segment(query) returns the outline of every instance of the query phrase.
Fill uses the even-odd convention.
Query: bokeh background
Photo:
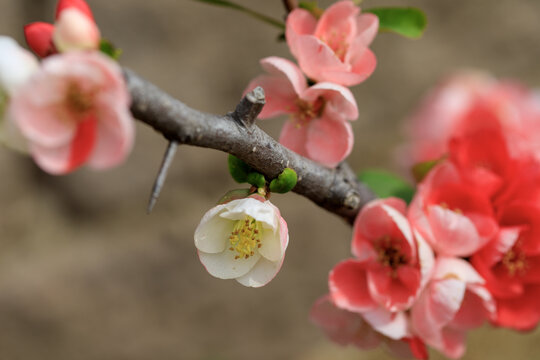
[[[247,289],[233,281],[216,280],[207,274],[196,257],[192,234],[202,216],[226,190],[237,187],[227,175],[225,154],[205,149],[180,147],[160,200],[151,216],[145,214],[145,204],[166,143],[159,133],[138,123],[136,147],[124,166],[103,173],[83,169],[69,176],[53,177],[43,173],[27,158],[0,148],[0,360],[159,359],[231,360],[236,359],[387,359],[383,351],[364,352],[333,346],[307,319],[312,301],[327,292],[327,274],[334,264],[349,256],[350,226],[296,194],[272,197],[289,224],[291,241],[282,271],[266,288]],[[403,120],[431,85],[447,73],[459,68],[484,68],[499,77],[513,78],[533,87],[540,84],[540,2],[536,0],[364,0],[364,6],[411,5],[425,9],[430,23],[424,38],[413,41],[390,34],[379,34],[373,45],[379,64],[373,76],[354,89],[360,110],[360,119],[354,124],[356,141],[350,161],[354,168],[378,167],[398,170],[393,161],[396,146],[404,140],[400,131]],[[125,51],[120,61],[189,105],[207,112],[224,113],[233,109],[250,79],[260,73],[258,59],[272,55],[291,57],[285,44],[276,42],[277,30],[237,12],[188,0],[89,0],[102,33]],[[470,334],[466,359],[533,359],[540,353],[540,332],[518,333],[485,327]],[[0,34],[12,36],[23,44],[22,25],[32,21],[53,21],[55,0],[0,0]],[[279,0],[237,1],[280,19],[285,13]],[[283,120],[260,122],[269,133],[277,137]]]

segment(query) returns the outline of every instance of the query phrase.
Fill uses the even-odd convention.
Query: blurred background
[[[27,158],[0,148],[0,360],[159,359],[231,360],[236,359],[387,359],[383,351],[360,352],[354,349],[334,346],[307,320],[311,304],[327,291],[327,273],[337,262],[349,256],[350,226],[296,194],[273,197],[289,225],[291,239],[284,266],[276,278],[263,289],[247,289],[233,281],[217,280],[208,275],[197,259],[192,235],[202,215],[228,190],[237,187],[227,174],[225,153],[181,146],[158,204],[151,216],[145,213],[146,202],[167,142],[145,124],[137,124],[136,147],[124,166],[102,173],[83,169],[69,176],[53,177],[43,173]],[[359,121],[354,123],[356,142],[350,161],[355,170],[373,166],[395,171],[394,148],[403,141],[401,124],[423,95],[442,76],[458,68],[483,68],[499,77],[514,78],[532,87],[540,83],[540,2],[536,0],[364,0],[364,6],[407,5],[420,7],[427,13],[429,24],[424,38],[412,41],[390,34],[379,34],[372,47],[378,59],[378,68],[368,80],[353,89],[361,112]],[[249,80],[260,73],[259,59],[272,55],[290,58],[286,44],[277,42],[278,30],[237,12],[188,0],[88,0],[103,34],[123,49],[122,63],[189,105],[203,111],[222,114],[233,109]],[[465,359],[533,359],[540,351],[540,330],[524,334],[485,327],[470,334]],[[23,43],[22,26],[30,21],[52,21],[56,0],[0,0],[0,34],[8,35]],[[285,13],[280,0],[237,1],[279,19]],[[260,123],[264,129],[277,138],[283,119]]]

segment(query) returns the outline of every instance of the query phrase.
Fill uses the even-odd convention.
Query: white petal
[[[234,220],[243,220],[247,215],[262,223],[264,228],[271,228],[274,232],[278,227],[278,217],[276,212],[273,207],[268,202],[264,202],[251,198],[247,198],[243,199],[235,200],[226,204],[226,210],[220,216],[227,219]]]
[[[409,331],[407,318],[405,314],[402,312],[393,313],[381,307],[361,314],[364,319],[372,326],[374,330],[392,339],[396,340],[401,339],[410,335]]]
[[[235,222],[227,219],[224,219],[219,216],[219,212],[223,210],[225,206],[223,205],[218,205],[206,213],[195,231],[194,240],[195,238],[195,245],[198,250],[208,253],[218,253],[224,251],[227,245],[228,238],[233,230]]]
[[[261,246],[259,249],[259,253],[264,257],[269,260],[274,262],[280,260],[284,251],[281,248],[281,240],[279,236],[279,232],[274,233],[271,229],[265,229],[262,234],[261,241]]]
[[[8,94],[12,95],[15,90],[27,80],[30,76],[38,67],[38,61],[30,52],[20,47],[13,39],[4,36],[0,36],[0,65],[0,92],[3,88]]]
[[[243,276],[236,278],[238,282],[245,286],[252,287],[260,287],[265,285],[274,278],[281,268],[282,262],[272,262],[262,257],[261,257],[259,261],[253,268],[253,269]]]
[[[227,249],[221,253],[211,254],[199,251],[198,255],[201,262],[206,269],[212,276],[223,279],[230,279],[237,278],[244,275],[250,271],[261,257],[260,254],[256,253],[247,259],[244,258],[234,259],[238,255],[236,251],[231,251]]]

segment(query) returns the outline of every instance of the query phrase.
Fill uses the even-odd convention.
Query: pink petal
[[[279,76],[287,79],[290,83],[296,94],[300,94],[305,91],[307,87],[307,83],[305,78],[298,66],[292,62],[286,59],[277,57],[268,57],[261,60],[260,63],[264,70],[270,74],[275,76]]]
[[[287,121],[284,125],[281,131],[279,142],[284,146],[300,155],[307,157],[308,155],[306,148],[307,139],[308,131],[308,127],[300,125],[293,121]]]
[[[54,29],[54,25],[48,23],[40,22],[35,22],[29,24],[24,27],[24,32],[26,41],[31,50],[35,53],[41,58],[48,56],[56,52],[52,41],[52,37]]]
[[[317,24],[317,20],[309,11],[302,9],[298,8],[293,11],[287,16],[286,29],[286,36],[287,42],[292,54],[296,57],[298,56],[296,45],[296,41],[300,35],[312,35],[314,32]]]
[[[317,100],[317,98],[322,97],[326,102],[324,110],[326,114],[336,120],[340,119],[349,120],[356,120],[358,116],[358,109],[356,101],[353,94],[348,88],[333,83],[325,82],[314,84],[300,95],[301,98],[309,102],[313,102]]]
[[[69,143],[59,147],[45,147],[36,143],[32,143],[29,145],[32,156],[39,167],[48,173],[58,175],[68,173],[69,158],[71,153],[71,146]]]
[[[258,86],[263,88],[266,102],[258,118],[263,119],[270,118],[284,114],[294,112],[296,108],[296,104],[295,102],[298,98],[288,79],[274,76],[265,75],[261,75],[252,80],[248,85],[244,93],[251,91]]]
[[[94,21],[92,13],[88,5],[85,0],[59,0],[56,10],[55,18],[58,19],[63,11],[69,9],[76,9],[84,14],[91,20]]]
[[[134,121],[127,108],[111,107],[103,106],[97,127],[97,136],[95,146],[91,156],[88,162],[90,166],[96,169],[107,169],[118,165],[124,161],[131,151],[134,143],[135,132]]]
[[[369,294],[366,278],[365,264],[351,259],[338,263],[330,273],[329,278],[329,282],[330,294],[334,303],[340,308],[354,312],[362,312],[374,309],[378,307]]]
[[[376,331],[391,339],[398,340],[410,336],[408,320],[404,312],[391,312],[382,308],[377,308],[377,309],[363,313],[362,316],[373,328]]]
[[[428,206],[427,215],[431,228],[435,242],[431,244],[435,250],[445,255],[464,256],[470,255],[482,245],[483,241],[480,237],[476,228],[473,223],[468,217],[437,205]]]
[[[438,347],[436,348],[446,356],[453,359],[457,359],[461,358],[464,354],[466,349],[465,343],[466,339],[465,336],[465,332],[455,329],[447,328],[442,331],[443,337],[443,343],[442,347]]]
[[[379,29],[379,19],[376,15],[368,13],[358,15],[357,22],[357,36],[355,40],[355,44],[359,42],[366,46],[370,45],[377,34]]]
[[[335,50],[339,49],[346,50],[349,46],[357,32],[357,23],[356,19],[359,9],[352,2],[346,1],[341,1],[333,4],[323,13],[318,22],[314,35],[322,41],[326,43]]]
[[[330,77],[323,75],[328,72],[335,73],[346,73],[350,71],[350,66],[343,63],[340,60],[329,46],[312,36],[300,36],[296,42],[298,55],[297,58],[301,69],[305,72],[308,77],[317,81],[325,81],[334,82],[340,85],[347,85],[339,81],[335,81]],[[351,76],[355,76],[353,73]]]
[[[331,168],[335,167],[349,155],[352,150],[354,142],[352,128],[349,123],[341,121],[335,121],[324,117],[312,120],[307,129],[307,137],[305,146],[308,157],[309,158]]]

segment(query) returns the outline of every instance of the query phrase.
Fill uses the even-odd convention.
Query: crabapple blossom
[[[352,251],[356,258],[343,261],[334,267],[329,276],[329,286],[332,299],[337,306],[350,311],[363,313],[374,310],[380,307],[392,312],[405,310],[410,307],[427,281],[433,264],[433,252],[419,234],[414,233],[405,215],[406,204],[401,200],[396,198],[388,198],[370,202],[362,210],[355,221],[353,233]]]
[[[11,148],[23,151],[25,150],[25,143],[13,122],[7,110],[10,102],[10,99],[38,68],[38,61],[30,52],[20,47],[13,39],[4,36],[0,36],[0,52],[3,56],[0,56],[0,143],[5,145]]]
[[[442,352],[446,356],[452,358],[459,358],[465,353],[465,341],[466,331],[481,326],[484,321],[491,319],[495,311],[495,305],[491,295],[484,285],[484,280],[469,263],[461,259],[446,257],[437,257],[432,277],[430,281],[412,308],[411,313],[411,318],[413,329],[419,336],[427,344]]]
[[[472,258],[473,265],[486,281],[486,286],[496,300],[497,306],[497,315],[493,322],[497,325],[522,330],[531,330],[540,322],[540,305],[537,300],[540,295],[540,208],[535,201],[527,202],[517,200],[517,201],[502,208],[499,212],[499,222],[501,229],[495,239],[475,254]]]
[[[353,345],[358,348],[364,350],[372,349],[382,345],[393,355],[402,358],[416,357],[418,359],[427,359],[427,352],[422,341],[411,334],[408,317],[402,312],[392,314],[379,311],[377,313],[363,314],[347,311],[336,306],[332,301],[329,295],[325,295],[316,301],[310,310],[310,318],[312,322],[322,329],[328,338],[340,345]]]
[[[291,120],[284,125],[280,137],[280,143],[301,155],[311,159],[329,167],[334,167],[351,153],[353,142],[353,135],[352,128],[347,120],[355,120],[358,116],[357,104],[350,90],[342,86],[327,82],[323,82],[309,87],[305,78],[300,70],[295,64],[288,60],[276,57],[269,57],[261,60],[261,64],[267,73],[252,80],[248,86],[246,92],[258,86],[264,87],[266,97],[266,104],[259,116],[261,118],[268,118],[287,113],[291,115]]]
[[[286,25],[286,39],[292,53],[298,61],[300,67],[308,77],[318,82],[327,81],[346,86],[350,86],[359,84],[372,74],[376,66],[376,57],[368,47],[377,33],[379,24],[378,17],[372,14],[360,14],[360,9],[351,1],[339,1],[328,7],[318,20],[313,14],[304,9],[297,8],[288,15]]]
[[[487,192],[480,189],[465,181],[455,165],[449,162],[443,162],[432,169],[424,181],[419,185],[418,190],[410,206],[408,216],[411,223],[433,248],[439,254],[455,256],[467,256],[471,255],[487,243],[496,234],[498,229],[492,205]]]
[[[39,166],[44,170],[53,174],[64,174],[74,170],[86,163],[95,169],[104,169],[117,165],[123,161],[130,152],[134,138],[134,122],[129,111],[130,98],[119,65],[98,52],[70,52],[65,54],[50,56],[43,61],[41,67],[13,96],[10,111],[11,115],[29,144],[30,152]]]
[[[36,22],[26,25],[24,29],[25,37],[29,46],[39,57],[43,58],[58,52],[63,52],[75,50],[91,50],[99,48],[100,37],[100,33],[88,4],[83,0],[59,0],[56,8],[55,25],[43,22]]]
[[[252,196],[246,198],[233,200],[224,204],[218,205],[208,211],[203,217],[195,232],[194,239],[200,261],[206,269],[212,276],[223,279],[234,279],[245,286],[254,287],[259,287],[263,286],[273,279],[280,269],[283,262],[289,239],[287,225],[285,221],[281,216],[278,208],[269,201],[259,196]]]

